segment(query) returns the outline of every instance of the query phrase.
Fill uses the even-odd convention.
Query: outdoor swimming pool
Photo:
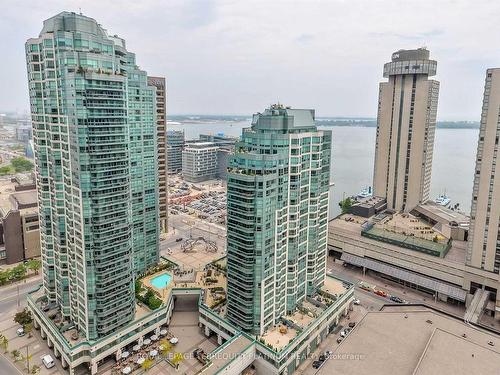
[[[162,289],[166,287],[170,282],[172,278],[170,274],[165,273],[157,276],[152,279],[151,280],[151,285],[155,287],[155,288]]]

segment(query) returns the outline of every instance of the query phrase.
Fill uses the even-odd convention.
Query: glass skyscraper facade
[[[147,85],[147,74],[137,67],[134,54],[127,51],[124,39],[112,37],[93,19],[74,13],[64,12],[45,21],[39,37],[27,40],[26,49],[40,215],[40,225],[44,290],[49,301],[58,305],[66,322],[74,324],[89,341],[109,334],[134,319],[134,281],[136,276],[158,261],[158,204],[155,88]]]
[[[286,108],[280,105],[273,105],[262,113],[255,114],[250,128],[243,130],[241,142],[236,144],[235,155],[230,157],[228,170],[227,225],[228,306],[227,313],[229,320],[247,332],[261,334],[281,317],[294,310],[307,296],[311,296],[323,284],[326,272],[326,261],[331,145],[331,131],[316,129],[314,110]]]

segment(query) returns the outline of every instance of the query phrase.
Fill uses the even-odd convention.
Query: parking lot
[[[226,192],[224,182],[219,180],[208,181],[201,183],[188,183],[184,181],[178,176],[172,176],[169,185],[169,213],[171,217],[183,213],[203,220],[210,223],[215,223],[223,225],[226,223]]]

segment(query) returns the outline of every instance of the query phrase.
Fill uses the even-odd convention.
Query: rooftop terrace
[[[362,234],[362,228],[368,229],[370,221],[376,217],[370,219],[350,214],[345,214],[333,219],[329,223],[329,236],[335,234],[361,240],[361,237],[377,241],[380,239],[374,238]],[[441,257],[449,261],[455,262],[458,264],[463,264],[465,260],[465,255],[466,241],[452,240],[450,249],[442,253],[430,254],[425,252],[417,251],[406,246],[407,250],[415,251],[415,254],[429,255],[435,257]],[[385,237],[379,241],[385,242],[389,248],[393,246],[399,249],[404,248],[403,243],[409,236],[393,236],[399,241],[389,242],[388,237],[394,235],[389,231],[380,232]],[[423,240],[422,242],[425,246],[429,245],[431,249],[433,249],[434,241]],[[418,239],[416,236],[411,236],[413,240]],[[379,228],[376,224],[372,228]],[[377,233],[377,231],[373,231],[372,233]],[[442,234],[436,234],[440,236]],[[386,214],[381,214],[382,216]]]
[[[368,222],[364,223],[362,227],[361,235],[365,237],[392,244],[431,255],[443,258],[451,247],[451,242],[439,232],[435,231],[431,225],[425,221],[407,213],[398,213],[394,214],[381,214],[374,217]]]
[[[348,290],[348,287],[341,281],[332,277],[326,277],[324,285],[319,289],[317,294],[311,298],[307,297],[298,307],[294,312],[282,317],[280,322],[265,332],[260,338],[263,343],[270,346],[275,350],[280,351],[290,343],[297,336],[326,311],[331,304],[335,303],[336,300]]]

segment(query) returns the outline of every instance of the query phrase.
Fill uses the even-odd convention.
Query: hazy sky
[[[37,36],[44,20],[64,10],[82,12],[98,21],[110,32],[126,39],[128,49],[136,53],[138,64],[151,75],[165,75],[168,82],[168,110],[170,114],[251,114],[278,100],[293,107],[316,108],[318,116],[376,116],[378,84],[382,79],[383,64],[390,60],[391,53],[399,49],[427,46],[438,63],[437,79],[441,82],[438,116],[441,120],[479,120],[486,67],[500,66],[499,24],[500,1],[446,1],[436,0],[401,1],[354,0],[338,1],[201,1],[106,0],[56,1],[0,0],[0,34],[3,38],[0,71],[0,109],[24,111],[28,109],[24,43],[27,38]]]

